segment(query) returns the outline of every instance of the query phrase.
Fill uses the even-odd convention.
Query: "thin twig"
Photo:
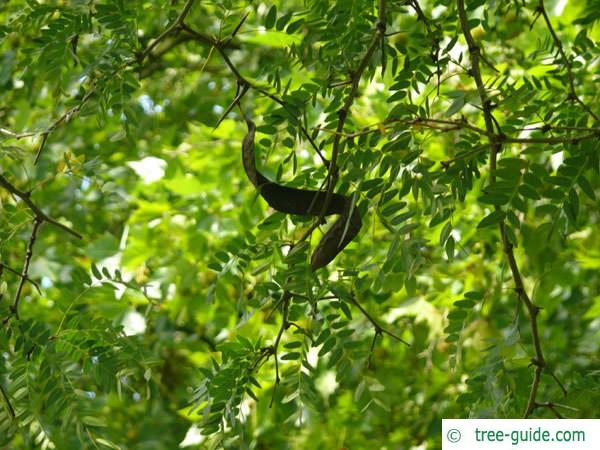
[[[429,34],[430,33],[432,32],[430,22],[426,16],[425,15],[417,0],[410,0],[408,3],[415,11],[419,20],[423,22]]]
[[[471,58],[471,68],[472,76],[475,81],[482,104],[484,115],[484,120],[486,127],[486,131],[490,138],[495,137],[494,120],[491,111],[491,103],[488,97],[485,86],[482,79],[480,68],[480,48],[476,43],[471,34],[464,6],[464,0],[457,0],[457,7],[459,19]],[[497,155],[501,150],[501,144],[496,142],[492,146],[490,154],[490,184],[495,182],[496,161]]]
[[[236,95],[235,97],[217,121],[213,129],[214,132],[219,126],[222,122],[233,109],[237,105],[238,105],[240,101],[248,90],[249,86],[245,84],[241,87],[239,80]]]
[[[68,122],[73,116],[77,115],[89,100],[96,92],[96,87],[94,83],[84,95],[79,103],[66,111],[56,119],[45,129],[38,131],[29,131],[18,133],[4,128],[0,128],[0,133],[8,137],[15,139],[21,139],[41,135],[41,140],[35,158],[34,163],[38,162],[42,152],[46,145],[49,137],[52,132],[61,125]],[[135,63],[141,64],[154,48],[170,34],[174,29],[180,25],[188,14],[194,0],[188,0],[184,6],[182,11],[173,24],[168,27],[145,49],[141,52],[138,58],[125,61],[122,67],[130,66]]]
[[[28,273],[31,260],[33,254],[33,250],[39,229],[42,223],[42,220],[36,217],[34,220],[31,234],[28,243],[25,255],[20,281],[17,288],[11,309],[17,320],[19,319],[19,305],[23,288],[28,277]]]
[[[574,100],[592,117],[598,122],[599,118],[581,99],[577,94],[575,90],[574,79],[572,68],[572,64],[565,52],[561,41],[558,37],[553,27],[549,17],[543,0],[539,0],[539,3],[535,11],[542,16],[550,34],[567,70],[567,74],[569,83],[569,99]]]
[[[381,326],[364,308],[356,299],[353,295],[351,298],[354,304],[374,327],[376,334],[385,334],[402,343],[410,347],[410,344],[395,334]]]
[[[493,137],[498,141],[502,143],[529,144],[545,144],[556,145],[564,143],[568,143],[575,144],[587,140],[596,139],[600,138],[600,128],[572,127],[552,127],[556,130],[573,131],[587,131],[588,133],[569,136],[539,137],[535,137],[521,138],[495,134],[490,135],[487,130],[478,127],[470,123],[463,119],[459,120],[449,120],[420,117],[413,119],[390,118],[378,123],[369,125],[358,131],[353,133],[339,133],[335,130],[321,127],[315,127],[314,130],[323,131],[332,134],[338,134],[347,139],[351,139],[360,136],[372,133],[380,132],[380,125],[387,125],[395,123],[411,127],[432,129],[444,132],[463,130],[470,130],[487,137]],[[547,128],[533,128],[525,131],[542,130],[546,130]]]
[[[446,169],[452,164],[462,160],[471,158],[481,153],[486,150],[490,147],[490,143],[486,143],[475,147],[464,153],[460,154],[454,158],[443,161],[440,164]]]
[[[138,58],[139,64],[143,63],[144,60],[157,45],[166,37],[180,26],[188,15],[193,4],[194,0],[187,0],[187,1],[179,14],[173,23],[171,24],[150,43],[141,53]]]
[[[232,41],[230,37],[222,41],[215,40],[193,29],[183,22],[180,27],[199,41],[204,43],[208,40],[211,46],[216,49],[231,72],[240,83],[247,86],[253,90],[268,98],[278,104],[291,116],[298,120],[296,114],[292,111],[284,100],[269,92],[261,88],[242,75],[241,73],[233,63],[225,51],[229,42]],[[330,164],[329,163],[309,133],[306,127],[299,121],[299,126],[302,133],[326,166]],[[238,31],[239,25],[236,29]]]
[[[550,375],[557,384],[563,393],[564,396],[566,397],[568,393],[568,392],[560,380],[555,374],[553,371],[549,370],[549,369],[547,366],[545,369]]]
[[[59,228],[80,239],[82,239],[82,235],[76,231],[50,217],[45,213],[31,200],[29,192],[21,191],[8,181],[4,176],[0,174],[0,186],[4,187],[7,191],[21,199],[29,208],[34,214],[36,219],[45,222],[49,223]]]
[[[22,273],[21,273],[14,269],[8,266],[3,263],[0,263],[0,269],[5,269],[17,276],[22,278],[23,277]],[[25,280],[33,285],[38,293],[41,294],[41,291],[39,286],[37,282],[26,276]]]
[[[581,131],[596,132],[600,132],[600,127],[589,127],[567,126],[554,125],[548,124],[543,125],[545,126],[525,126],[517,129],[523,131],[537,131],[548,132],[552,130],[561,131]]]
[[[41,139],[35,158],[34,163],[37,163],[40,157],[41,153],[45,147],[49,136],[58,126],[69,121],[74,115],[78,114],[90,98],[95,92],[95,87],[92,87],[82,98],[82,100],[76,105],[66,111],[57,118],[46,128],[40,131],[29,131],[18,133],[4,128],[0,128],[0,133],[10,138],[19,140],[30,137],[41,135]]]
[[[596,132],[573,136],[555,137],[545,138],[541,137],[519,138],[510,138],[501,136],[497,138],[502,142],[524,144],[532,144],[536,143],[554,145],[566,143],[575,144],[587,140],[596,139],[600,138],[600,133],[596,131]]]
[[[42,138],[37,152],[34,161],[36,165],[46,144],[49,136],[57,127],[63,123],[67,123],[74,115],[78,114],[88,101],[95,93],[95,86],[94,86],[84,95],[79,103],[73,107],[69,109],[59,117],[47,128],[41,133]]]
[[[381,37],[385,35],[386,30],[385,15],[385,11],[386,7],[385,0],[378,0],[378,19],[372,39],[351,78],[351,86],[342,107],[338,112],[338,120],[336,132],[333,139],[331,159],[328,169],[327,182],[328,180],[326,195],[318,218],[311,228],[316,228],[322,221],[333,197],[333,193],[338,179],[338,170],[337,163],[339,155],[341,152],[341,134],[343,131],[346,120],[350,112],[351,107],[357,94],[362,75],[368,64],[376,48],[382,42]]]
[[[565,417],[557,411],[556,406],[558,406],[553,403],[549,402],[544,402],[546,403],[535,403],[534,408],[548,408],[557,418],[561,419],[565,419]]]

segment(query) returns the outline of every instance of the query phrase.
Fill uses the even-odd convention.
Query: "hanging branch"
[[[319,218],[304,235],[303,238],[312,232],[322,221],[325,213],[333,196],[333,191],[337,183],[338,175],[337,161],[341,152],[341,140],[345,123],[357,94],[362,75],[367,66],[370,59],[379,44],[383,46],[386,29],[386,7],[385,0],[378,0],[378,21],[376,25],[375,31],[369,46],[361,59],[357,68],[351,78],[351,85],[350,90],[341,109],[338,112],[338,123],[333,140],[331,162],[329,166],[327,192]],[[353,303],[369,321],[375,329],[375,334],[370,349],[368,360],[368,365],[370,368],[371,356],[377,337],[381,335],[385,334],[409,346],[409,344],[396,335],[380,326],[376,320],[366,311],[354,297],[352,297]]]
[[[540,339],[537,319],[540,308],[533,303],[525,289],[521,273],[515,258],[513,247],[507,235],[504,221],[500,221],[499,228],[504,252],[507,259],[515,286],[515,291],[519,299],[528,312],[533,343],[536,356],[531,359],[531,364],[535,367],[533,380],[527,405],[523,417],[528,418],[535,408],[537,395],[543,370],[546,366]],[[495,127],[497,123],[492,113],[492,106],[487,94],[480,70],[480,49],[472,37],[470,30],[463,0],[457,0],[456,2],[460,25],[467,44],[471,60],[471,75],[475,81],[480,98],[488,137],[490,141],[490,178],[489,185],[493,185],[496,181],[496,165],[497,155],[502,151],[502,142],[506,139],[500,131],[496,132]]]
[[[576,101],[594,120],[598,121],[599,117],[585,104],[577,94],[575,90],[574,79],[572,68],[572,63],[565,53],[564,48],[553,27],[544,4],[544,0],[539,0],[539,4],[536,8],[536,13],[542,16],[554,43],[560,55],[567,70],[567,75],[569,83],[569,94],[568,99]]]

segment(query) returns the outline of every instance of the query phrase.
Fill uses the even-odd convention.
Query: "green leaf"
[[[535,189],[530,186],[526,184],[522,184],[524,185],[519,186],[518,191],[522,196],[533,200],[538,200],[541,198],[539,194],[535,191]]]
[[[448,320],[453,321],[461,321],[465,319],[467,315],[467,312],[466,312],[461,309],[451,311],[448,315]]]
[[[106,423],[104,419],[100,417],[88,416],[84,416],[80,419],[84,424],[95,427],[107,427]]]
[[[454,258],[455,243],[454,239],[451,235],[447,241],[445,247],[446,253],[449,261],[452,261]]]
[[[450,235],[450,234],[452,230],[452,225],[448,222],[447,222],[442,229],[440,233],[440,245],[443,246]]]
[[[498,206],[504,205],[508,203],[510,199],[508,196],[499,194],[484,194],[478,198],[478,201],[482,203],[488,204],[492,204]]]
[[[456,98],[444,114],[447,118],[459,112],[464,106],[466,102],[465,101],[465,96],[461,96],[461,97]]]
[[[265,28],[268,29],[272,29],[275,24],[275,23],[277,16],[277,9],[276,5],[273,5],[269,10],[266,17],[265,22]]]
[[[499,210],[496,210],[491,213],[482,219],[477,226],[478,229],[484,228],[496,225],[502,221],[505,217],[505,213]]]
[[[291,13],[286,13],[278,19],[276,23],[276,27],[277,31],[282,31],[285,27],[286,25],[289,21],[292,15]]]
[[[454,305],[459,308],[464,308],[468,309],[472,308],[475,304],[475,302],[471,300],[459,300],[455,302],[454,301]]]
[[[293,34],[304,25],[304,21],[303,19],[299,19],[287,25],[286,32],[289,34]]]
[[[330,352],[334,347],[336,343],[336,339],[333,337],[331,337],[325,341],[323,345],[318,354],[318,356],[323,356]]]
[[[296,341],[291,341],[293,342],[286,343],[284,346],[284,348],[291,349],[298,348],[302,346],[302,342]]]
[[[596,196],[593,188],[589,181],[582,175],[580,175],[577,180],[577,183],[581,189],[590,199],[595,201],[596,200]]]
[[[95,264],[92,263],[91,266],[92,275],[97,279],[99,280],[103,279],[103,277],[102,275]]]
[[[465,297],[472,300],[479,300],[483,299],[484,295],[482,292],[478,291],[469,291],[464,294],[464,298]]]
[[[408,212],[401,214],[397,216],[392,219],[391,220],[392,225],[398,225],[411,218],[416,214],[416,211],[408,211]]]
[[[210,262],[212,263],[208,263],[207,267],[212,270],[217,272],[221,272],[222,268],[221,265],[215,262]]]
[[[397,232],[400,236],[401,235],[407,234],[416,229],[419,228],[419,224],[417,223],[411,223],[413,224],[409,224],[405,225],[397,230]]]

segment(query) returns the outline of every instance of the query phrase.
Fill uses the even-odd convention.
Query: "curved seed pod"
[[[242,155],[243,165],[247,176],[253,185],[258,189],[260,194],[272,208],[283,213],[318,217],[326,197],[326,192],[300,189],[283,186],[269,180],[257,170],[255,156],[255,148],[254,144],[256,127],[253,121],[245,116],[248,132],[244,138],[242,146]],[[340,216],[324,235],[311,257],[311,270],[314,271],[329,264],[354,238],[358,233],[362,224],[361,217],[354,205],[351,197],[338,194],[333,195],[324,216],[335,215]]]

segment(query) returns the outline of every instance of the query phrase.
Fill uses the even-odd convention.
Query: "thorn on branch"
[[[550,370],[546,365],[545,369],[550,375],[557,384],[561,390],[565,398],[569,394],[567,390],[560,380],[555,374],[554,372]]]
[[[534,405],[534,408],[548,408],[557,418],[561,419],[565,419],[565,417],[559,413],[556,409],[556,405],[550,402],[540,403],[536,402]]]

